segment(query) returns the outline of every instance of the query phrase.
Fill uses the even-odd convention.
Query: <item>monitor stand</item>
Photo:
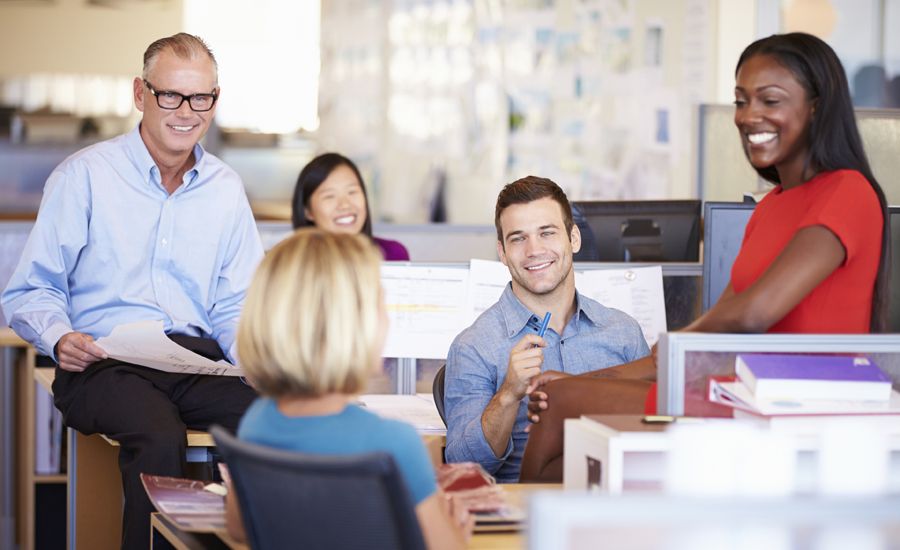
[[[664,261],[662,246],[661,230],[655,221],[647,219],[629,219],[623,226],[621,232],[621,241],[624,253],[624,262],[647,262]]]

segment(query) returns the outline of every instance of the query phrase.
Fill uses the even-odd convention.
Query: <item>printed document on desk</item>
[[[367,394],[358,396],[359,402],[372,412],[382,417],[399,420],[413,425],[420,434],[439,435],[446,435],[446,429],[437,411],[432,394],[421,393],[413,395],[379,394]]]
[[[579,292],[597,301],[605,306],[623,311],[633,317],[640,325],[647,344],[652,347],[658,340],[661,333],[667,332],[665,308],[662,279],[662,271],[660,266],[621,269],[604,269],[576,272],[576,287]]]
[[[244,376],[243,370],[224,361],[215,362],[186,349],[169,339],[164,332],[162,321],[141,321],[116,326],[108,336],[99,338],[96,342],[112,358],[134,364],[174,373],[231,376]]]
[[[383,264],[381,272],[381,278],[390,325],[383,355],[387,357],[408,357],[426,359],[445,359],[452,340],[467,326],[468,318],[466,311],[466,294],[468,271],[464,269],[444,267],[393,265]]]
[[[484,311],[499,301],[502,294],[511,279],[508,268],[502,262],[472,259],[470,263],[467,298],[468,298],[467,308],[469,312],[469,324],[473,323]]]

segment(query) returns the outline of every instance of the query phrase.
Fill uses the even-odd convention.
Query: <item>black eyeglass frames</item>
[[[211,110],[218,98],[218,93],[214,91],[213,93],[200,93],[185,95],[178,92],[165,90],[158,90],[143,78],[143,82],[155,98],[157,103],[160,108],[168,110],[176,110],[182,105],[184,101],[187,101],[191,109],[196,112],[205,112]]]

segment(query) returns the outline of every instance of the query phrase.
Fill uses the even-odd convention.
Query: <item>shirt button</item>
[[[164,238],[161,240],[161,244],[164,246],[166,246],[168,241]]]

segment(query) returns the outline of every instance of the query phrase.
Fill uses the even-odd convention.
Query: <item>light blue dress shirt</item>
[[[12,329],[44,354],[53,356],[53,349],[60,337],[73,330],[99,337],[109,334],[116,325],[143,320],[163,320],[166,332],[214,338],[233,362],[236,329],[245,292],[264,252],[240,177],[220,160],[197,145],[194,149],[195,165],[184,176],[182,184],[170,196],[162,185],[159,170],[139,135],[139,126],[129,133],[79,151],[61,163],[47,179],[37,219],[22,256],[0,301]]]
[[[474,461],[479,463],[500,482],[518,482],[522,457],[527,439],[527,396],[521,400],[508,446],[502,456],[496,456],[486,439],[481,424],[482,413],[505,380],[510,352],[513,346],[533,330],[526,324],[534,317],[539,325],[541,318],[526,308],[514,294],[509,283],[498,302],[485,311],[475,322],[455,339],[448,352],[445,383],[445,410],[448,428],[445,456],[448,462]],[[571,374],[578,374],[623,364],[647,356],[650,352],[638,323],[624,312],[606,307],[576,292],[576,311],[564,328],[561,336],[549,328],[543,336],[548,345],[544,350],[541,371],[555,370]]]

